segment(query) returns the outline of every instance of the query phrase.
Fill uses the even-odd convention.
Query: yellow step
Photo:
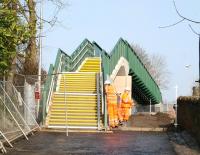
[[[70,100],[66,98],[67,99],[62,98],[61,100],[61,98],[57,99],[59,98],[54,98],[53,101],[53,106],[55,102],[55,104],[57,104],[61,103],[59,104],[65,104],[69,105],[72,104],[70,105],[77,104],[77,105],[81,104],[96,105],[97,105],[97,101],[95,100],[81,100],[83,99],[79,100],[78,99],[76,100]]]
[[[97,126],[97,123],[87,123],[73,122],[74,123],[71,122],[69,123],[67,123],[68,126],[71,126],[69,125],[74,126],[89,126],[87,127],[92,126]],[[66,125],[66,123],[67,122],[49,122],[48,125]]]
[[[92,98],[96,98],[96,96],[94,95],[79,95],[73,94],[75,95],[70,94],[58,93],[54,93],[53,95],[54,97],[58,97],[67,96],[69,98],[73,98],[71,99],[76,98],[86,98],[91,99]]]
[[[50,117],[49,122],[57,122],[62,123],[60,122],[66,123],[64,122],[73,123],[77,123],[75,122],[79,123],[77,122],[84,123],[97,123],[97,120],[93,120],[83,119],[51,119]]]
[[[70,119],[97,119],[97,116],[93,115],[89,116],[91,115],[86,116],[88,115],[67,115],[67,118]],[[54,115],[56,116],[52,115],[51,114],[50,119],[60,118],[61,119],[65,119],[66,117],[66,115]]]
[[[83,113],[91,113],[89,112],[94,113],[98,111],[94,109],[83,109],[85,110],[81,109],[76,109],[78,110],[74,109],[68,109],[67,108],[67,112],[74,112],[78,113],[76,112]],[[51,112],[65,112],[66,110],[64,109],[58,109],[60,110],[55,109],[51,109]]]
[[[68,110],[67,115],[70,116],[79,116],[83,115],[88,116],[96,116],[97,115],[97,111],[93,112],[88,112],[90,113],[86,112],[85,113],[81,112],[83,113],[77,112],[69,112]],[[51,111],[50,110],[49,115],[53,116],[62,115],[66,115],[66,112],[64,111]]]
[[[87,107],[85,108],[95,107],[98,105],[94,104],[80,104],[76,103],[78,104],[54,104],[50,107],[55,108],[62,108],[75,107],[73,108],[79,107],[83,107],[81,108]]]
[[[62,109],[66,109],[67,107],[68,111],[70,109],[80,110],[83,109],[81,110],[91,109],[95,109],[98,107],[96,105],[94,106],[89,105],[91,106],[78,106],[74,105],[68,106],[64,105],[66,106],[61,106],[53,105],[52,104],[51,109],[60,109],[58,108]]]

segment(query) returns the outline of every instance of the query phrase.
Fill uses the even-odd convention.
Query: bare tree
[[[200,23],[200,21],[192,19],[193,18],[189,18],[184,15],[182,15],[182,14],[179,10],[176,4],[175,0],[173,0],[173,4],[176,12],[180,19],[180,20],[172,24],[164,26],[160,26],[159,28],[166,28],[173,27],[185,21],[187,22],[189,27],[193,33],[197,36],[198,36],[199,40],[199,44],[198,42],[199,46],[199,76],[197,81],[194,82],[197,82],[199,83],[199,88],[200,86],[200,33],[199,33],[196,31],[194,29],[190,24],[192,23],[193,24],[199,25]]]
[[[138,45],[136,44],[132,44],[132,48],[133,48],[137,55],[140,59],[152,77],[161,89],[166,89],[168,88],[169,76],[169,71],[167,69],[167,65],[164,57],[158,54],[149,55],[145,50]]]

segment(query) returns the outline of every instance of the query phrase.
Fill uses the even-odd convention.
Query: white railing
[[[55,74],[55,71],[52,72],[56,75],[52,75],[52,80],[51,81],[50,88],[47,99],[46,106],[46,113],[48,113],[49,109],[50,105],[51,107],[52,99],[52,95],[54,90],[55,82],[59,83],[57,82],[59,81],[55,81],[55,76],[59,77],[58,76],[58,74],[56,74],[61,72],[62,64],[62,59],[63,55],[61,53],[61,55],[58,68],[57,72]]]

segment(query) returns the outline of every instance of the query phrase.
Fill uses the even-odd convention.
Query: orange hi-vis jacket
[[[115,86],[109,85],[108,84],[105,88],[106,94],[108,104],[117,104],[117,98],[116,91],[114,87]]]
[[[121,104],[122,108],[131,108],[133,103],[133,102],[129,94],[125,92],[125,93],[122,94],[122,106]]]

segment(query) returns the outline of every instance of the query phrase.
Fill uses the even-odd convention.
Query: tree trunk
[[[33,75],[37,74],[38,66],[38,55],[36,41],[36,26],[37,22],[36,13],[36,4],[34,0],[28,0],[27,3],[29,10],[29,29],[31,36],[28,44],[27,53],[24,66],[24,74],[29,75]]]

